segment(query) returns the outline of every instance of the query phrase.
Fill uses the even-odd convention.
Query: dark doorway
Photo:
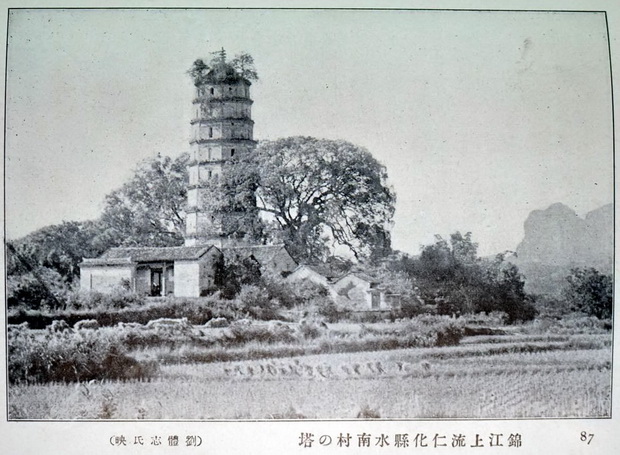
[[[162,269],[151,269],[151,296],[161,296],[162,288]]]
[[[380,306],[380,294],[375,292],[371,294],[371,308],[374,309],[378,309]]]

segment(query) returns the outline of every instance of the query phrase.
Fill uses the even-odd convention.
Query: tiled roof
[[[209,249],[218,247],[211,245],[204,245],[200,246],[158,247],[125,247],[111,248],[98,258],[94,259],[85,259],[81,264],[88,265],[117,265],[135,263],[170,261],[183,260],[196,260],[203,256]],[[245,257],[254,256],[259,263],[264,264],[272,260],[278,255],[283,253],[288,254],[284,245],[257,245],[253,246],[246,246],[226,247],[220,248],[224,254],[232,254],[236,253]]]
[[[126,247],[112,248],[106,252],[98,259],[112,262],[122,259],[127,259],[132,262],[148,262],[169,261],[198,259],[210,249],[215,247],[210,246],[199,246],[159,247]]]
[[[296,270],[303,268],[307,268],[324,277],[332,283],[336,283],[348,276],[352,275],[357,277],[369,283],[374,286],[375,286],[381,283],[378,280],[371,276],[361,271],[357,271],[355,270],[344,273],[337,273],[331,270],[327,264],[303,264],[298,266]]]
[[[351,275],[355,276],[359,278],[372,284],[376,284],[380,283],[374,278],[362,272],[355,271],[351,271],[340,277],[336,280],[334,281],[339,281],[348,276]]]
[[[326,278],[331,279],[335,278],[339,275],[332,271],[327,265],[305,264],[299,267],[305,267],[321,275]]]
[[[97,258],[84,258],[82,262],[78,265],[83,266],[100,266],[100,265],[104,266],[125,265],[131,265],[134,263],[128,258],[107,259]]]

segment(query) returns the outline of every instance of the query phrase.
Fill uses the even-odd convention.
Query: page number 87
[[[580,435],[580,439],[582,442],[586,442],[589,445],[593,439],[594,435],[595,434],[590,434],[585,431],[582,431]]]

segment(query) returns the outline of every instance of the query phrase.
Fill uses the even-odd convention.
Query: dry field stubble
[[[299,418],[348,419],[373,415],[383,418],[509,418],[542,417],[606,417],[610,411],[610,392],[611,352],[609,335],[576,335],[561,337],[531,336],[477,337],[463,340],[462,346],[411,349],[347,354],[326,354],[300,357],[203,364],[180,364],[163,366],[157,379],[151,382],[93,382],[89,384],[50,384],[11,387],[9,398],[11,418],[46,419],[238,419]]]

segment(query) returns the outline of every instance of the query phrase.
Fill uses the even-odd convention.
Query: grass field
[[[247,361],[163,365],[156,378],[149,382],[94,381],[77,384],[11,385],[9,392],[9,410],[11,419],[271,419],[309,418],[314,419],[391,418],[476,418],[609,417],[611,389],[611,334],[586,335],[525,335],[483,336],[464,338],[459,346],[403,349],[384,351],[313,355]],[[138,355],[149,356],[147,350]]]

